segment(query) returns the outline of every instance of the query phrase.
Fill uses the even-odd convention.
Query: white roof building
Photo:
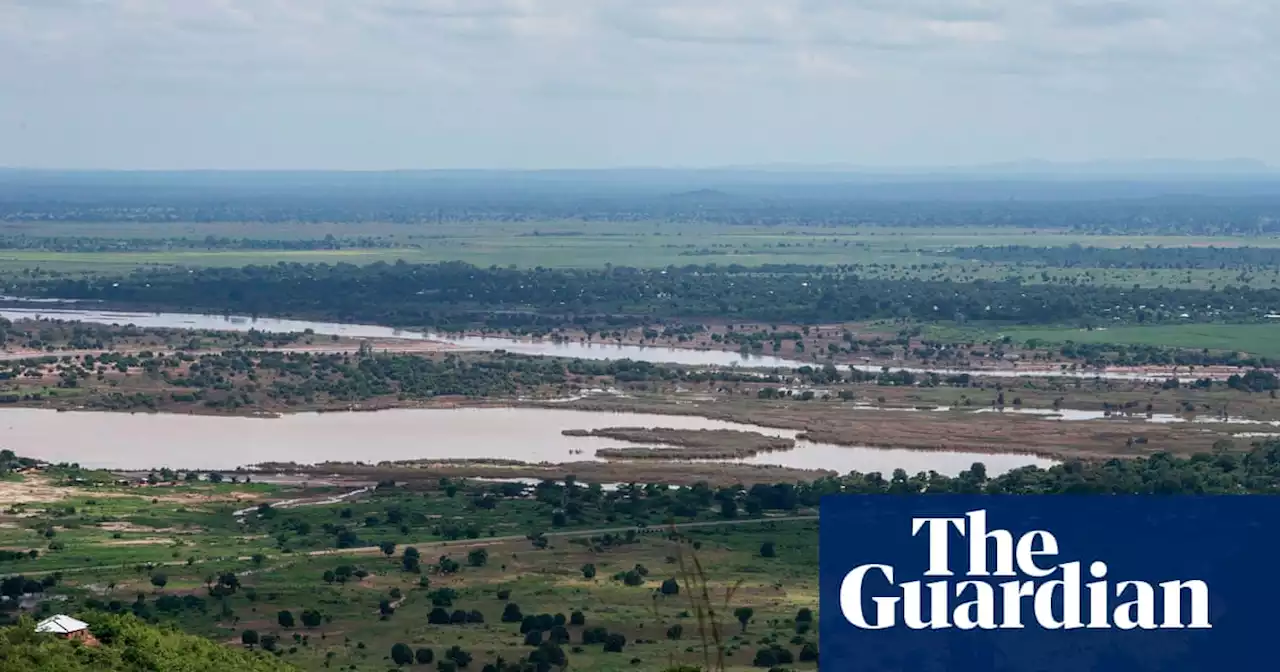
[[[36,632],[60,634],[70,634],[88,629],[88,624],[74,618],[64,615],[59,614],[39,622],[36,627]]]

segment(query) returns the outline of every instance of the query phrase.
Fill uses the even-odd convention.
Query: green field
[[[1181,236],[1102,236],[1027,229],[967,228],[922,228],[900,229],[871,226],[738,226],[687,223],[554,221],[550,222],[441,224],[247,224],[243,223],[177,224],[104,223],[100,224],[5,224],[4,234],[37,237],[84,237],[136,239],[227,237],[273,240],[370,237],[399,247],[331,250],[209,250],[191,249],[127,252],[64,252],[36,249],[0,250],[0,273],[13,274],[35,269],[71,273],[119,273],[147,265],[233,266],[287,262],[355,263],[465,261],[479,266],[560,267],[727,265],[799,264],[854,265],[860,275],[895,279],[1018,280],[1033,283],[1206,287],[1233,285],[1280,287],[1280,274],[1273,270],[1246,274],[1231,270],[1055,269],[965,261],[930,253],[955,246],[1012,245],[1062,246],[1076,244],[1109,247],[1144,245],[1280,246],[1280,238]]]
[[[1280,357],[1280,319],[1273,324],[1200,324],[1120,327],[1089,330],[1077,329],[1009,329],[999,331],[1000,335],[1009,336],[1020,343],[1034,338],[1053,343],[1065,342],[1131,344],[1247,352],[1259,356]]]
[[[776,512],[724,521],[714,507],[689,513],[671,529],[658,519],[630,518],[600,505],[599,494],[579,485],[568,519],[555,519],[553,498],[505,497],[480,505],[492,485],[423,490],[384,487],[358,500],[289,509],[261,508],[239,518],[232,513],[260,499],[292,498],[300,493],[276,486],[194,483],[148,488],[98,487],[93,494],[65,489],[68,498],[11,505],[0,514],[0,549],[39,552],[39,557],[0,560],[0,574],[55,579],[35,611],[73,613],[88,609],[131,612],[239,648],[246,630],[277,638],[280,658],[303,669],[387,670],[393,645],[432,649],[437,660],[456,645],[474,656],[473,670],[501,658],[518,661],[532,650],[519,623],[502,619],[512,603],[526,616],[581,613],[582,622],[566,622],[564,650],[574,668],[608,672],[704,663],[696,618],[701,602],[690,601],[689,587],[705,584],[722,616],[728,670],[749,670],[758,649],[776,644],[797,655],[804,644],[816,645],[816,630],[798,634],[794,619],[799,608],[817,608],[817,525],[810,511]],[[583,642],[583,632],[595,627],[626,636],[621,653]],[[442,624],[430,620],[436,608],[480,614],[482,622]],[[405,568],[407,547],[421,551],[421,570]],[[302,611],[318,610],[324,621],[304,625]],[[732,614],[738,608],[752,609],[744,628]],[[236,576],[234,589],[220,592],[224,576]],[[679,582],[676,592],[659,589],[668,578]],[[543,548],[525,535],[546,532]],[[815,668],[811,662],[786,666],[798,670]],[[696,558],[707,570],[699,573],[690,563]],[[447,569],[443,557],[459,563]],[[635,571],[635,582],[620,576]]]

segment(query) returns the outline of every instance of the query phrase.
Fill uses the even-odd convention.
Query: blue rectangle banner
[[[1273,650],[1280,596],[1276,570],[1280,540],[1280,498],[1268,496],[922,496],[850,495],[823,498],[820,521],[820,658],[823,671],[880,672],[1190,672],[1273,669],[1278,665]]]

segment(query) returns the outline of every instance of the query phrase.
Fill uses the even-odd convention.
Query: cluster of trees
[[[923,320],[986,320],[1027,323],[1256,319],[1280,306],[1280,290],[1230,286],[1217,289],[1126,288],[1082,285],[1067,292],[1053,285],[1025,285],[1016,280],[960,282],[945,280],[886,280],[828,271],[818,273],[736,272],[708,265],[657,269],[610,268],[601,270],[480,268],[463,263],[419,264],[400,263],[367,265],[290,264],[190,270],[144,269],[119,278],[70,278],[27,282],[14,290],[43,296],[99,300],[132,306],[251,314],[302,315],[403,326],[444,326],[470,323],[505,328],[550,320],[562,324],[566,316],[623,315],[672,318],[710,315],[775,322],[824,322],[881,318],[911,318]]]
[[[155,238],[107,238],[103,237],[0,235],[0,250],[35,250],[84,253],[107,252],[144,252],[174,250],[230,251],[237,250],[269,250],[292,251],[421,247],[375,236],[337,237],[329,234],[322,237],[281,239],[259,238],[234,238],[210,235],[203,238],[171,237]]]
[[[1020,245],[957,247],[941,253],[959,258],[1000,263],[1031,264],[1065,268],[1083,267],[1091,268],[1164,269],[1228,269],[1245,268],[1252,269],[1280,267],[1280,248],[1250,247],[1167,247],[1159,246],[1107,248],[1075,244],[1067,246],[1048,246],[1044,247]]]
[[[1181,366],[1213,366],[1274,367],[1278,363],[1271,358],[1246,355],[1238,352],[1202,349],[1178,348],[1166,346],[1137,344],[1078,343],[1069,341],[1057,347],[1048,346],[1038,339],[1031,339],[1026,344],[1027,348],[1035,349],[1044,348],[1056,351],[1056,355],[1067,360],[1079,361],[1088,366],[1142,366],[1146,365]]]
[[[253,330],[245,332],[233,332],[149,327],[145,328],[132,325],[104,325],[85,322],[51,319],[23,320],[16,323],[0,316],[0,345],[15,349],[44,350],[54,354],[59,349],[86,350],[104,350],[114,345],[129,344],[163,344],[178,350],[194,350],[210,347],[243,348],[268,347],[280,347],[297,342],[312,335],[304,333],[272,333]],[[50,354],[37,360],[42,363],[52,363],[67,355]],[[110,357],[113,353],[103,352],[102,357]]]
[[[24,619],[12,627],[0,628],[0,672],[26,672],[30,670],[55,670],[59,672],[141,672],[147,670],[183,670],[191,672],[224,672],[230,670],[249,672],[285,672],[297,669],[273,656],[226,647],[209,639],[185,634],[173,628],[152,626],[129,614],[94,614],[80,614],[88,624],[99,646],[84,646],[77,642],[50,634],[36,633],[33,620]]]
[[[925,179],[827,173],[783,174],[761,172],[609,171],[598,173],[440,173],[194,175],[156,173],[136,176],[11,173],[0,187],[0,221],[158,222],[491,222],[575,220],[689,222],[751,225],[826,226],[864,223],[898,227],[997,226],[1075,229],[1100,232],[1221,233],[1256,233],[1276,230],[1280,219],[1280,198],[1269,181],[1095,179],[1062,181],[1031,176],[959,176],[955,179]]]
[[[0,449],[0,477],[18,470],[37,466],[41,462],[33,458],[22,457],[17,455],[11,449]]]

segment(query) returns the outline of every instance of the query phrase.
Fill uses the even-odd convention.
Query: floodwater
[[[23,455],[52,462],[77,462],[86,467],[117,469],[228,469],[265,462],[321,463],[326,461],[375,462],[395,460],[497,459],[556,463],[594,460],[597,449],[637,445],[605,438],[563,436],[562,430],[632,426],[689,429],[738,429],[794,438],[796,432],[694,417],[630,413],[604,413],[557,409],[473,408],[469,409],[398,409],[370,412],[301,413],[272,418],[95,412],[60,412],[43,409],[0,409],[0,425],[5,445]],[[890,473],[899,467],[912,474],[931,470],[952,476],[980,461],[993,475],[1026,465],[1049,466],[1052,460],[1025,455],[938,452],[849,447],[801,441],[794,450],[763,453],[737,462],[815,469]]]
[[[357,338],[390,338],[447,342],[465,349],[478,350],[503,350],[514,353],[594,360],[624,359],[691,366],[729,366],[759,368],[793,368],[806,365],[820,366],[822,362],[794,360],[764,355],[744,355],[738,352],[667,347],[574,342],[534,341],[495,337],[460,336],[405,330],[382,326],[257,317],[201,314],[124,312],[87,309],[0,308],[0,316],[12,320],[38,318],[145,327],[234,331],[244,332],[252,330],[280,333],[311,331],[317,334]],[[1128,372],[1056,371],[1005,369],[964,369],[889,367],[918,374],[934,373],[944,376],[966,374],[1005,378],[1051,376],[1087,379],[1095,378],[1144,381],[1165,380],[1169,375],[1147,375]],[[884,368],[880,365],[864,364],[852,366],[860,371],[879,372]]]

